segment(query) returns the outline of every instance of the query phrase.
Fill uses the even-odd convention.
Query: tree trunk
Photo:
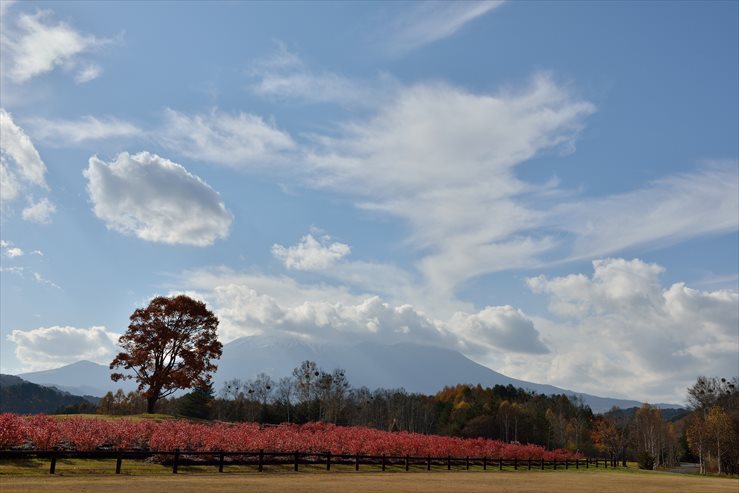
[[[148,397],[147,400],[147,413],[152,414],[154,413],[155,405],[158,399],[157,397]]]

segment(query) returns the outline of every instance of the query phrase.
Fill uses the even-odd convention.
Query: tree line
[[[293,370],[290,376],[275,380],[263,372],[252,379],[235,379],[225,382],[217,392],[210,383],[199,386],[186,395],[162,399],[156,408],[159,412],[201,419],[237,422],[246,421],[265,424],[323,422],[349,426],[363,426],[392,431],[497,439],[509,443],[532,443],[551,449],[562,448],[592,456],[605,455],[614,460],[637,461],[641,468],[654,469],[676,465],[682,460],[694,460],[701,463],[701,470],[735,474],[739,431],[739,405],[736,381],[702,377],[687,391],[692,410],[662,410],[650,405],[624,410],[616,408],[602,415],[595,415],[588,406],[574,396],[540,394],[511,386],[458,385],[444,388],[434,395],[411,393],[401,389],[383,389],[353,388],[344,369],[325,371],[312,361],[304,361]],[[101,398],[99,412],[109,414],[143,413],[148,405],[145,399],[135,392],[124,394],[121,390]]]

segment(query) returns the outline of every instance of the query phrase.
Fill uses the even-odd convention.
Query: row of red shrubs
[[[61,447],[84,451],[96,450],[100,448],[199,451],[227,451],[314,452],[318,453],[329,451],[333,454],[396,455],[426,456],[483,457],[510,459],[560,460],[582,458],[582,455],[562,450],[549,451],[538,445],[511,444],[482,438],[470,439],[403,432],[389,432],[363,427],[344,427],[326,423],[286,424],[275,426],[261,426],[255,423],[198,423],[185,420],[166,420],[159,422],[149,420],[77,418],[59,419],[44,415],[26,416],[0,413],[0,449],[24,446],[45,450]]]

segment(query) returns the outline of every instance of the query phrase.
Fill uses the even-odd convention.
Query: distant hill
[[[126,393],[136,388],[136,384],[132,380],[113,382],[110,378],[111,371],[105,366],[89,361],[83,360],[56,369],[19,374],[18,376],[28,381],[42,385],[51,386],[70,393],[80,395],[92,395],[101,398],[107,391],[114,391],[121,387]]]
[[[464,383],[491,387],[495,385],[511,385],[544,394],[563,394],[580,397],[596,413],[606,412],[614,406],[624,409],[641,406],[640,401],[595,396],[547,385],[519,380],[503,375],[473,361],[457,351],[439,347],[408,343],[393,344],[389,345],[365,342],[343,345],[318,345],[308,344],[297,339],[274,339],[258,336],[240,338],[224,345],[223,354],[218,364],[214,387],[217,393],[226,381],[234,378],[251,379],[261,372],[267,373],[275,380],[288,375],[304,360],[313,360],[325,369],[344,368],[353,387],[384,388],[403,388],[408,391],[433,395],[444,387]],[[58,369],[22,374],[18,376],[35,383],[51,385],[73,393],[99,396],[122,387],[125,392],[135,389],[134,381],[112,382],[108,367],[87,361],[81,361]],[[662,408],[681,408],[676,404],[652,404]]]
[[[40,385],[26,381],[16,376],[0,374],[0,412],[9,412],[21,414],[48,413],[56,412],[70,406],[77,406],[94,403],[94,398],[75,395],[50,387]]]

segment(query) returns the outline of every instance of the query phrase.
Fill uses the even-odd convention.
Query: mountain
[[[269,374],[274,380],[291,375],[293,369],[305,360],[312,360],[325,370],[340,368],[345,370],[352,386],[374,388],[403,388],[410,392],[434,394],[444,387],[463,383],[487,386],[510,385],[545,394],[563,394],[580,397],[596,413],[604,412],[615,406],[629,408],[642,405],[638,401],[595,396],[547,385],[519,380],[503,375],[475,362],[458,352],[450,349],[411,343],[385,344],[365,342],[344,345],[332,344],[323,345],[311,344],[295,339],[273,339],[260,336],[238,338],[225,345],[215,378],[215,388],[218,392],[226,381],[236,378],[244,380],[253,379],[260,371]],[[18,375],[29,381],[50,385],[73,392],[100,396],[119,387],[127,391],[136,387],[132,381],[111,382],[109,368],[87,361],[82,361],[57,369]],[[671,404],[654,404],[663,408],[678,408],[682,406]]]
[[[539,384],[511,378],[473,361],[457,351],[440,347],[409,343],[385,344],[363,342],[351,345],[314,345],[294,339],[290,340],[271,339],[260,336],[252,336],[237,339],[225,345],[215,380],[215,389],[219,390],[225,381],[233,378],[250,379],[260,372],[265,372],[275,379],[290,375],[293,369],[303,360],[312,360],[325,370],[340,368],[345,369],[350,382],[354,387],[383,388],[403,388],[408,391],[433,395],[444,387],[464,383],[491,387],[495,385],[511,385],[544,394],[564,394],[581,398],[596,413],[608,412],[614,405],[623,408],[640,407],[640,401],[603,397],[577,392],[545,384]],[[654,405],[661,408],[680,408],[680,405],[659,403]]]
[[[54,413],[64,408],[74,406],[78,407],[91,404],[91,398],[70,394],[51,387],[47,387],[26,381],[16,376],[0,374],[0,412],[24,413]]]
[[[55,369],[19,374],[18,376],[27,381],[42,385],[55,387],[60,390],[79,395],[91,395],[100,397],[110,390],[114,391],[120,387],[126,392],[136,389],[136,385],[132,380],[113,382],[110,378],[111,371],[105,366],[84,360]]]

